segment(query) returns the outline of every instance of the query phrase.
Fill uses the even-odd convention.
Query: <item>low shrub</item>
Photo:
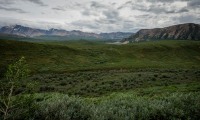
[[[200,93],[179,93],[167,94],[158,96],[150,97],[144,96],[144,97],[133,94],[123,94],[117,93],[106,97],[95,98],[89,99],[91,98],[82,98],[73,96],[54,94],[48,99],[38,103],[39,107],[40,106],[35,115],[35,119],[54,120],[54,119],[59,120],[125,120],[123,119],[130,120],[148,120],[163,119],[161,120],[178,119],[182,120],[189,119],[193,119],[195,120],[200,118]]]
[[[90,118],[91,118],[91,112],[92,112],[89,104],[85,103],[83,100],[78,97],[70,97],[67,95],[62,96],[62,95],[54,94],[52,97],[39,103],[38,103],[40,107],[36,113],[36,119],[53,120],[86,120]]]

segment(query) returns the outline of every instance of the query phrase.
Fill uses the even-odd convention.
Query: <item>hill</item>
[[[16,41],[6,40],[0,40],[0,68],[1,68],[0,72],[3,73],[5,70],[7,65],[15,61],[21,57],[21,56],[25,56],[33,72],[58,72],[84,70],[105,69],[140,68],[193,68],[191,67],[198,68],[200,65],[200,42],[196,41],[157,41],[151,42],[130,44],[124,45],[111,45],[102,43],[86,41],[55,42],[41,43],[33,43]]]
[[[181,84],[185,84],[190,85],[191,83],[195,83],[199,81],[200,53],[200,41],[157,41],[137,43],[122,45],[115,45],[105,44],[101,42],[81,41],[44,42],[36,43],[7,40],[0,40],[0,72],[2,77],[8,65],[16,61],[23,55],[26,59],[32,74],[29,79],[32,81],[38,82],[38,86],[34,88],[38,92],[62,92],[70,94],[76,94],[86,96],[97,96],[109,93],[121,91],[135,90],[137,88],[144,88],[154,86]],[[186,86],[189,91],[193,91],[193,84],[190,86]]]
[[[35,43],[9,40],[0,40],[0,88],[4,88],[10,82],[2,78],[8,65],[17,61],[21,56],[25,56],[30,69],[32,71],[31,75],[20,84],[15,91],[16,94],[24,91],[27,84],[34,82],[35,86],[30,89],[34,91],[31,98],[37,106],[30,107],[31,104],[19,106],[19,110],[30,111],[31,115],[24,114],[19,116],[19,119],[29,118],[32,119],[45,119],[52,115],[51,119],[61,119],[67,116],[73,118],[74,114],[78,119],[86,118],[94,120],[99,119],[123,119],[124,117],[132,119],[159,119],[163,118],[170,119],[177,119],[182,118],[195,119],[199,119],[199,92],[200,84],[199,80],[200,76],[200,41],[158,41],[134,43],[123,45],[117,45],[103,44],[102,42],[80,41],[60,41]],[[30,95],[26,94],[22,98]],[[106,113],[109,109],[109,114]]]
[[[163,28],[148,29],[144,29],[140,30],[135,34],[134,34],[129,37],[122,40],[123,41],[136,42],[141,41],[158,40],[200,40],[200,25],[198,24],[189,23],[185,24],[181,24],[167,27]]]

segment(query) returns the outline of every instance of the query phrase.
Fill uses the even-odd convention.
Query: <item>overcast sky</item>
[[[17,24],[24,25],[31,27],[45,29],[56,28],[68,30],[79,30],[89,32],[115,32],[119,31],[126,32],[135,32],[140,29],[145,28],[150,28],[170,26],[171,25],[185,23],[200,23],[200,0],[0,0],[0,26],[11,25]]]

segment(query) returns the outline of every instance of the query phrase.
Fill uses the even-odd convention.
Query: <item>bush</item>
[[[52,86],[43,86],[41,87],[40,88],[40,92],[47,92],[54,91],[56,89]]]
[[[139,120],[137,119],[144,120],[151,120],[160,119],[164,120],[175,119],[199,119],[200,117],[199,112],[200,114],[200,97],[199,93],[191,94],[186,94],[177,93],[170,95],[166,95],[166,97],[148,98],[144,97],[140,97],[132,95],[128,96],[121,95],[117,95],[115,98],[109,99],[100,103],[96,108],[93,118],[95,120],[101,120],[105,119],[114,120],[119,120],[123,119],[132,120]]]
[[[8,69],[5,76],[6,76],[6,84],[2,86],[1,85],[0,100],[0,119],[5,119],[3,120],[10,119],[21,119],[21,118],[25,119],[27,117],[29,118],[33,113],[34,112],[30,112],[35,108],[34,100],[32,94],[33,84],[27,83],[28,82],[24,79],[28,76],[29,70],[24,57],[23,56],[20,60],[13,64],[9,65]],[[26,93],[29,93],[29,95],[26,95]],[[20,88],[23,87],[23,89]]]
[[[149,97],[143,97],[132,94],[123,94],[117,93],[106,97],[94,99],[88,99],[72,96],[71,98],[67,95],[52,94],[50,98],[38,103],[39,107],[35,119],[55,120],[124,120],[122,119],[131,120],[151,120],[160,119],[164,120],[175,119],[193,119],[195,120],[200,118],[199,112],[200,112],[200,93],[191,93],[183,94],[181,93],[167,94],[159,96],[155,96],[151,98]]]
[[[52,98],[45,100],[39,103],[38,103],[40,107],[36,115],[36,119],[53,120],[85,120],[90,119],[92,114],[90,113],[92,112],[89,104],[86,104],[83,100],[78,97],[70,97],[66,95],[63,96],[63,95],[54,94]]]

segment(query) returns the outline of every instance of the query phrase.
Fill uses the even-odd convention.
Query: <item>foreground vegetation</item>
[[[7,41],[1,40],[0,49],[0,68],[1,75],[0,78],[0,86],[4,91],[0,91],[0,119],[10,119],[21,120],[25,119],[58,120],[136,120],[156,120],[154,119],[163,120],[175,119],[186,120],[196,120],[200,119],[200,60],[200,42],[194,41],[162,41],[139,43],[124,45],[109,45],[98,42],[79,41],[71,42],[28,43],[28,42]],[[25,56],[28,64],[21,62],[24,58],[15,63],[20,56]],[[28,76],[29,71],[28,67],[31,71],[30,76]],[[15,64],[9,65],[14,62]]]
[[[25,114],[15,115],[14,112],[10,118],[11,120],[13,116],[17,120],[27,119],[54,120],[125,120],[123,119],[130,120],[153,120],[157,119],[162,120],[177,119],[184,120],[188,119],[197,120],[200,118],[199,111],[200,113],[200,96],[199,92],[187,93],[175,92],[177,93],[169,93],[151,96],[139,96],[134,93],[118,93],[109,95],[109,96],[97,98],[83,98],[75,96],[70,96],[62,94],[50,94],[46,95],[40,94],[35,95],[34,102],[34,107],[28,107],[28,105],[24,106],[19,106],[20,110]]]
[[[40,108],[36,112],[38,118],[49,119],[49,120],[58,119],[81,119],[104,120],[124,120],[122,119],[131,120],[137,120],[139,119],[144,120],[148,119],[152,120],[159,119],[165,120],[174,119],[200,119],[199,111],[200,112],[200,93],[189,93],[185,94],[181,93],[174,93],[172,94],[168,94],[157,96],[151,97],[147,97],[143,96],[143,97],[132,94],[121,94],[111,95],[107,97],[103,98],[91,99],[85,99],[74,97],[69,97],[65,95],[63,96],[58,95],[54,95],[50,98],[39,103]]]
[[[34,75],[27,80],[28,81],[33,81],[37,83],[37,86],[35,87],[35,91],[40,92],[55,92],[66,93],[70,95],[89,96],[93,97],[94,96],[99,96],[112,93],[112,92],[125,91],[133,90],[141,88],[146,88],[154,86],[163,86],[167,87],[171,85],[186,85],[191,86],[187,88],[191,91],[193,90],[191,88],[194,88],[196,83],[196,85],[200,85],[199,81],[200,75],[200,70],[196,69],[184,69],[186,70],[180,69],[181,70],[175,69],[151,69],[125,70],[121,69],[123,70],[95,71],[90,71],[70,73],[54,74],[40,74]]]

